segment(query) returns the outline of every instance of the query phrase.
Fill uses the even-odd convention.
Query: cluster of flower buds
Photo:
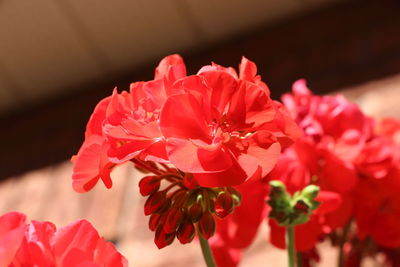
[[[320,203],[315,200],[319,192],[319,187],[314,185],[310,185],[306,186],[303,190],[295,192],[296,193],[292,196],[287,192],[284,184],[280,181],[275,180],[270,182],[270,191],[268,203],[272,209],[268,217],[276,220],[279,225],[287,227],[305,223],[309,220],[309,218],[313,211],[318,207]]]
[[[241,193],[232,187],[223,187],[207,188],[198,186],[191,175],[182,173],[178,171],[174,171],[174,173],[168,173],[157,175],[147,176],[141,179],[139,185],[141,194],[148,197],[145,204],[144,211],[146,217],[150,215],[149,224],[149,229],[155,232],[155,243],[160,249],[171,244],[176,237],[183,245],[192,241],[196,234],[196,229],[204,238],[208,239],[215,234],[215,215],[219,218],[223,218],[233,212],[235,206],[239,205],[241,201]]]

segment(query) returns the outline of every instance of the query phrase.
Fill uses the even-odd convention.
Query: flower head
[[[239,67],[239,76],[233,68],[225,68],[216,64],[203,67],[196,75],[186,76],[186,68],[180,56],[172,55],[163,59],[156,69],[154,80],[132,83],[129,92],[118,93],[115,89],[111,96],[104,99],[96,107],[87,126],[84,142],[78,153],[72,160],[74,164],[73,187],[78,192],[90,191],[100,178],[108,188],[112,186],[110,171],[117,165],[133,159],[170,164],[182,171],[193,175],[195,180],[203,187],[216,187],[238,185],[247,181],[260,179],[272,169],[276,162],[282,147],[286,146],[299,136],[299,130],[283,106],[279,103],[271,100],[269,89],[257,74],[256,65],[244,57]]]

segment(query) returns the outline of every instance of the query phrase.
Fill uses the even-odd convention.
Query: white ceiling
[[[199,48],[231,37],[258,26],[267,24],[294,14],[317,7],[335,0],[117,0],[109,1],[103,0],[0,0],[0,113],[24,105],[28,105],[40,99],[57,94],[66,88],[73,88],[80,84],[141,65],[147,62],[157,60],[170,53]]]

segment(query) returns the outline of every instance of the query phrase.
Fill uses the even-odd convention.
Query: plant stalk
[[[200,242],[203,257],[207,266],[208,267],[216,267],[215,261],[213,257],[212,252],[209,245],[208,240],[207,240],[203,237],[201,233],[198,233],[198,235]]]
[[[295,267],[296,257],[295,245],[294,226],[288,226],[287,229],[287,241],[288,259],[288,267]]]

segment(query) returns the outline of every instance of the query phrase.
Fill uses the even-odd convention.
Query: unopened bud
[[[310,208],[307,204],[307,203],[302,200],[298,200],[295,205],[294,208],[294,210],[300,213],[307,214],[309,212],[309,208]]]
[[[320,188],[318,186],[314,185],[308,185],[303,189],[301,193],[302,197],[303,197],[310,201],[314,200],[317,196],[320,190]]]
[[[179,227],[177,231],[177,237],[181,244],[183,244],[190,243],[193,239],[195,235],[195,228],[193,224],[189,220],[185,220]]]
[[[157,191],[160,187],[160,181],[158,177],[156,176],[146,176],[140,180],[139,185],[140,192],[142,196],[147,196]]]
[[[149,221],[149,228],[151,231],[155,231],[157,228],[159,224],[160,220],[162,216],[163,215],[155,213],[151,215]]]
[[[165,192],[163,191],[158,191],[149,196],[149,197],[146,201],[144,207],[144,213],[146,216],[152,214],[161,208],[162,208],[166,201],[167,201]]]
[[[185,203],[188,197],[188,195],[187,191],[183,190],[178,192],[175,194],[174,192],[173,201],[173,206],[176,207],[182,207]]]
[[[218,217],[223,218],[225,217],[233,211],[234,204],[231,195],[225,192],[220,192],[222,193],[218,194],[216,201],[215,200],[214,207],[215,213]]]
[[[274,181],[270,181],[269,186],[270,184],[270,198],[274,198],[279,197],[282,195],[286,194],[286,190],[284,185],[281,181],[273,180]]]
[[[203,214],[199,221],[199,230],[205,239],[209,239],[210,237],[214,235],[215,231],[215,222],[213,217],[211,213],[207,212]]]
[[[173,241],[175,237],[175,232],[170,233],[166,233],[163,229],[163,227],[161,224],[157,229],[155,235],[154,241],[158,248],[160,249],[165,247],[171,244]]]
[[[242,198],[241,192],[236,189],[233,187],[228,187],[227,190],[231,195],[234,202],[235,207],[236,206],[240,205]]]
[[[203,214],[203,210],[202,206],[198,203],[194,203],[193,205],[189,207],[188,211],[188,215],[192,221],[192,222],[196,222],[200,219]]]
[[[181,209],[179,208],[171,208],[168,213],[168,214],[164,223],[164,230],[166,233],[170,233],[174,231],[175,231],[181,222],[182,222],[184,215]]]
[[[279,181],[270,181],[271,188],[268,203],[272,209],[270,212],[269,217],[275,219],[279,225],[287,227],[306,223],[309,219],[312,212],[314,210],[319,206],[319,202],[315,201],[315,197],[317,196],[320,188],[314,185],[310,185],[306,187],[301,191],[295,192],[292,197],[287,191],[283,183]]]

